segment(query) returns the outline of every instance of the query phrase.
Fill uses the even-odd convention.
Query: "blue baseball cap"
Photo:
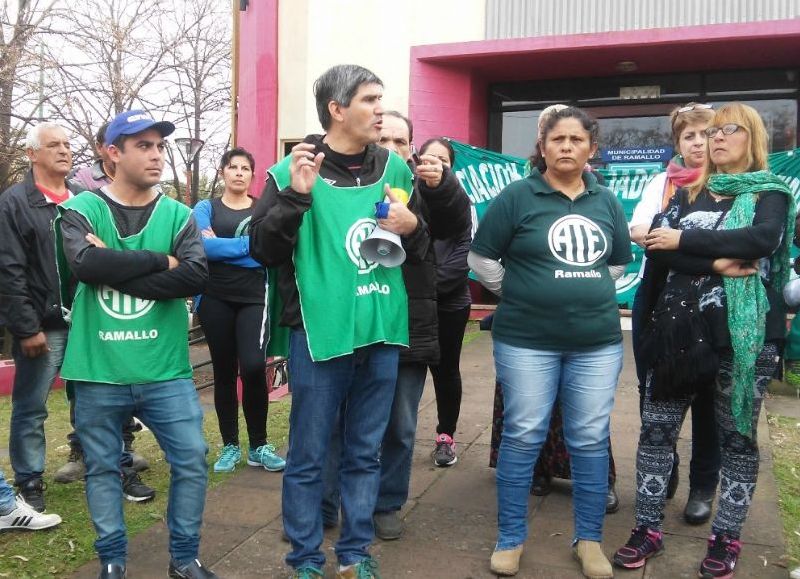
[[[171,123],[167,121],[156,122],[145,110],[130,110],[119,114],[111,121],[106,130],[105,137],[105,143],[110,146],[120,135],[134,135],[149,129],[154,129],[160,132],[163,138],[174,132],[175,126]]]

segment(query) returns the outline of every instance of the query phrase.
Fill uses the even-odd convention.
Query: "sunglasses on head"
[[[712,126],[705,129],[705,133],[707,137],[712,138],[716,135],[718,131],[722,131],[723,135],[731,135],[741,129],[745,128],[735,123],[729,123],[721,126]]]
[[[712,109],[712,105],[708,104],[694,104],[696,105],[691,105],[679,108],[677,112],[679,114],[689,112],[695,110],[701,110]]]

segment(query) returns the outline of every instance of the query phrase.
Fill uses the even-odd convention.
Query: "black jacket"
[[[7,189],[0,197],[0,323],[4,324],[16,338],[23,339],[34,335],[43,330],[67,328],[63,320],[55,255],[55,244],[52,224],[57,212],[56,205],[47,201],[35,185],[32,171],[28,171],[23,181]],[[75,193],[83,189],[68,181],[67,187]]]
[[[409,319],[410,349],[401,351],[400,362],[419,362],[427,364],[438,364],[440,354],[438,330],[437,297],[437,277],[435,245],[431,243],[421,263],[405,262],[402,267],[409,302]],[[434,189],[429,188],[424,181],[417,179],[415,183],[415,197],[419,197],[432,240],[443,240],[456,239],[470,235],[471,227],[470,204],[467,196],[453,172],[445,168],[440,185]]]

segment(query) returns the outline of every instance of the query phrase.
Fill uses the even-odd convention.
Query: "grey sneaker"
[[[131,457],[132,461],[131,468],[137,472],[141,472],[149,469],[149,463],[147,459],[141,455],[135,452],[131,451]]]
[[[375,533],[377,537],[383,540],[392,540],[399,539],[403,531],[403,525],[402,521],[399,517],[397,511],[391,511],[387,512],[380,512],[374,513],[373,518]]]
[[[66,484],[85,479],[86,469],[82,453],[72,448],[68,460],[68,462],[57,470],[54,476],[54,481],[58,483]]]
[[[432,454],[435,465],[441,467],[451,466],[457,462],[457,458],[455,448],[455,443],[452,437],[444,433],[438,435],[435,442],[436,444],[435,448]]]

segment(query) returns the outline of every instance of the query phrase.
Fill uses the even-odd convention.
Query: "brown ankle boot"
[[[492,572],[498,575],[505,576],[511,576],[516,575],[519,570],[519,561],[523,551],[523,546],[519,545],[518,547],[501,551],[495,550],[491,557],[490,567]]]
[[[612,566],[602,551],[600,543],[595,541],[579,540],[573,548],[573,555],[582,564],[582,573],[588,579],[613,579],[613,574]]]

